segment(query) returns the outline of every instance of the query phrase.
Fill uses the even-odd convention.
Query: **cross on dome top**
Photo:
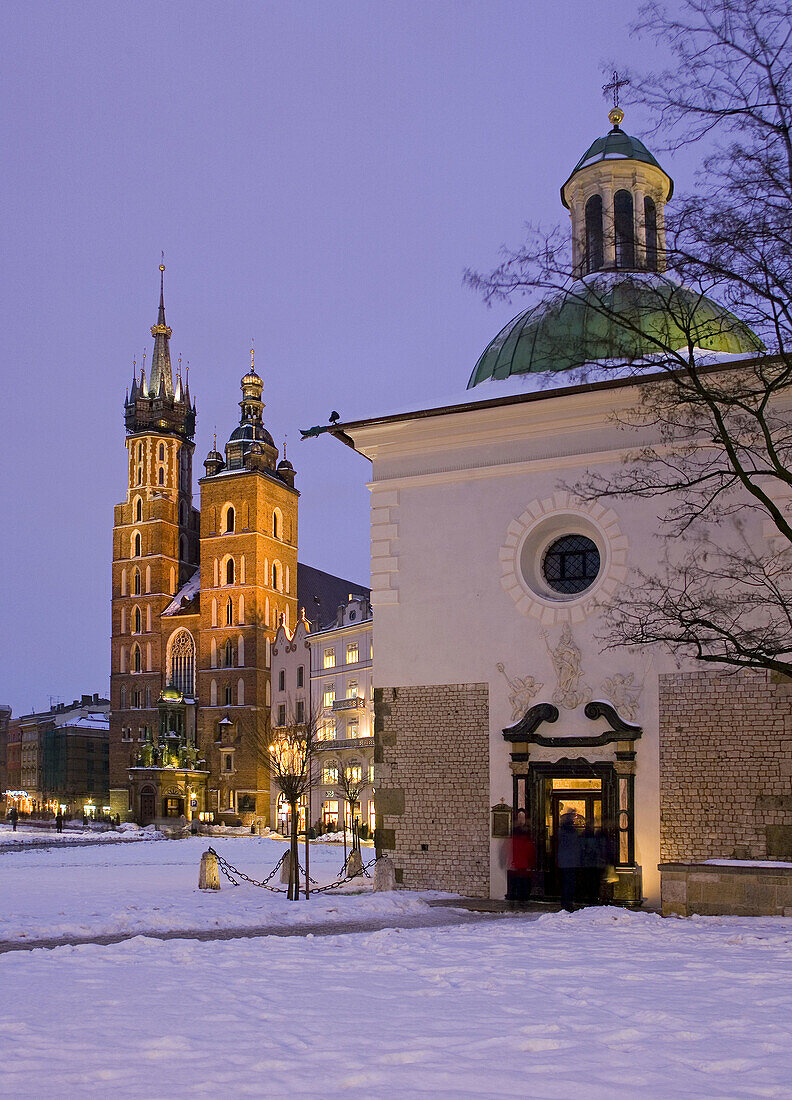
[[[621,89],[631,83],[629,78],[620,78],[618,72],[614,69],[611,81],[602,86],[603,96],[607,96],[612,93],[613,103],[613,107],[609,112],[608,117],[614,127],[618,127],[623,120],[624,116],[624,112],[619,105],[619,94]]]

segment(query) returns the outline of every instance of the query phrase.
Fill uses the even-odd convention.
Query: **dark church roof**
[[[300,562],[297,564],[297,592],[298,608],[304,608],[306,618],[311,623],[314,632],[335,624],[338,605],[347,604],[350,594],[361,595],[370,598],[370,589],[355,582],[338,577]]]

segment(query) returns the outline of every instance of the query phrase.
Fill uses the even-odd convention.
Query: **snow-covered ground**
[[[0,822],[0,853],[4,847],[33,844],[57,844],[89,841],[93,843],[109,843],[163,839],[153,826],[142,829],[131,830],[127,829],[102,831],[68,824],[62,833],[57,833],[54,828],[35,826],[19,825],[15,832],[10,825]]]
[[[137,938],[111,947],[88,946],[16,952],[1,956],[0,1094],[13,1100],[34,1094],[70,1098],[110,1095],[123,1098],[225,1095],[264,1097],[506,1097],[610,1099],[788,1097],[792,1094],[792,920],[713,918],[663,920],[657,915],[605,909],[483,922],[475,926],[204,943]]]
[[[367,896],[337,894],[313,897],[308,904],[289,902],[283,896],[244,883],[233,888],[221,875],[221,891],[199,891],[197,887],[201,853],[210,847],[254,879],[264,879],[289,847],[285,841],[247,836],[198,838],[142,844],[105,844],[0,853],[0,942],[160,931],[242,928],[412,915],[428,912],[426,902],[413,892],[373,894],[370,880],[347,886],[346,891],[364,890]],[[337,880],[343,863],[343,848],[333,844],[312,843],[310,847],[310,875],[321,885]],[[373,857],[372,849],[363,849],[364,862]],[[278,873],[270,885],[281,886]],[[300,845],[300,859],[304,866],[304,847]]]

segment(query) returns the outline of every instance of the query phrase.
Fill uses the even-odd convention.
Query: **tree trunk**
[[[299,871],[298,848],[298,813],[297,802],[291,804],[291,870],[290,881],[287,895],[288,900],[299,901]]]

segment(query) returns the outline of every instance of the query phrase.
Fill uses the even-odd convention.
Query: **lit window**
[[[322,770],[322,783],[325,785],[332,785],[336,783],[338,778],[338,773],[336,765],[325,765]]]
[[[346,648],[346,661],[348,664],[357,663],[359,660],[359,651],[357,643],[349,643]]]
[[[347,767],[346,772],[347,778],[352,782],[361,782],[362,778],[362,771],[361,766],[357,764],[354,764]]]
[[[333,828],[337,828],[338,822],[338,800],[328,800],[323,803],[323,821],[325,829]]]
[[[336,694],[335,691],[335,685],[325,685],[323,693],[323,706],[330,709],[335,701]]]
[[[357,717],[352,717],[348,720],[347,731],[347,738],[357,738],[359,735],[359,721]]]
[[[336,663],[335,650],[333,649],[326,649],[324,652],[324,668],[334,668]]]
[[[356,680],[349,680],[347,684],[346,695],[347,698],[357,698],[357,692],[358,684]]]
[[[373,784],[374,778],[374,765],[370,764],[368,768],[368,781]]]

